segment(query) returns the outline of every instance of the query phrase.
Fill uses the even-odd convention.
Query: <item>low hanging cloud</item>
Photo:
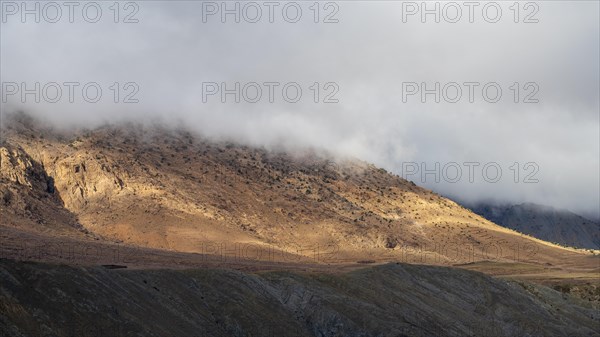
[[[128,119],[141,120],[158,118],[173,125],[184,124],[208,136],[234,138],[240,141],[263,145],[314,146],[367,160],[443,194],[468,202],[491,199],[506,202],[534,202],[568,209],[592,217],[600,217],[599,146],[599,2],[537,2],[525,3],[487,2],[464,3],[428,2],[424,9],[419,2],[237,2],[120,2],[118,8],[107,2],[75,2],[76,6],[30,2],[23,8],[20,2],[2,2],[1,38],[2,112],[22,109],[62,126],[91,125]]]

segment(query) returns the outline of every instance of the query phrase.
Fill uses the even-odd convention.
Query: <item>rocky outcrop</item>
[[[22,147],[4,142],[0,147],[0,210],[2,214],[0,224],[24,229],[56,234],[69,232],[74,233],[82,232],[82,227],[78,222],[76,216],[64,208],[64,204],[55,186],[54,178],[48,175],[43,165],[31,157]]]
[[[48,176],[43,166],[34,160],[19,146],[14,146],[5,142],[0,148],[0,179],[6,182],[11,182],[17,185],[25,186],[37,192],[52,194],[54,193],[54,179]]]

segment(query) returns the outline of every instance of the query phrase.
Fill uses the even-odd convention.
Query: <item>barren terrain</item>
[[[600,289],[600,256],[598,252],[561,247],[497,225],[452,201],[360,160],[336,157],[321,151],[252,147],[149,124],[109,125],[92,130],[60,131],[45,126],[23,114],[10,116],[4,125],[0,155],[0,271],[2,275],[0,323],[9,336],[31,336],[47,330],[59,336],[87,335],[200,336],[463,336],[467,335],[530,336],[598,336]],[[52,313],[54,307],[69,308]]]

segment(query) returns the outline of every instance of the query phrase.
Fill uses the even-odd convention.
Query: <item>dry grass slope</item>
[[[83,240],[93,240],[161,250],[204,254],[219,253],[269,258],[269,250],[302,256],[317,263],[339,264],[396,261],[440,265],[464,264],[485,261],[528,264],[561,270],[566,273],[585,272],[598,268],[598,261],[589,252],[564,248],[531,238],[494,224],[451,201],[372,165],[353,159],[332,157],[318,151],[286,152],[282,150],[250,147],[221,140],[210,140],[183,130],[136,124],[102,127],[92,130],[60,131],[47,128],[25,115],[13,115],[4,123],[0,191],[3,196],[1,225],[14,231],[58,232]],[[28,183],[30,174],[52,182],[38,188]],[[10,195],[23,195],[32,194],[23,201],[14,200]],[[36,211],[21,212],[32,205],[40,205]]]

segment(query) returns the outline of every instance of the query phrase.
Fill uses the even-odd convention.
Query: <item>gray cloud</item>
[[[402,2],[339,2],[338,23],[313,23],[312,2],[299,2],[304,14],[298,23],[285,23],[279,13],[274,24],[267,21],[265,11],[260,23],[223,23],[211,16],[206,24],[202,22],[202,2],[138,2],[137,24],[113,23],[109,3],[102,3],[103,18],[92,25],[75,16],[76,24],[63,20],[55,24],[26,22],[10,15],[2,26],[2,82],[10,82],[98,82],[104,93],[99,103],[77,103],[20,102],[16,94],[3,104],[3,111],[22,108],[61,125],[93,124],[124,119],[159,118],[173,124],[183,123],[210,136],[227,137],[262,145],[316,146],[368,160],[399,174],[406,162],[425,163],[428,168],[453,162],[461,164],[463,176],[456,184],[428,175],[423,182],[418,174],[406,177],[441,193],[469,201],[491,198],[511,202],[528,201],[551,205],[599,217],[599,176],[599,23],[597,2],[539,2],[538,23],[514,23],[510,3],[502,3],[503,17],[497,24],[486,23],[479,14],[471,24],[464,17],[458,24],[425,22],[411,16],[408,23],[402,23]],[[267,103],[265,90],[259,103],[222,103],[214,97],[202,102],[202,82],[270,82],[298,82],[304,91],[300,103],[286,103],[278,93],[275,103]],[[402,103],[402,82],[461,83],[470,81],[499,83],[504,93],[499,103],[486,103],[479,94],[473,104],[464,97],[457,103],[423,103],[415,96]],[[495,183],[486,182],[478,171],[470,184],[464,162],[497,163],[503,170],[502,179]],[[113,103],[110,84],[133,82],[139,85],[138,104]],[[538,104],[513,103],[512,83],[536,82],[539,87]],[[334,81],[339,87],[338,104],[313,103],[310,87],[315,81],[321,84],[321,101],[325,93],[323,84]],[[522,183],[528,172],[523,166],[530,162],[538,164],[537,183]],[[514,182],[513,162],[519,162],[519,183]],[[521,19],[529,12],[521,8]],[[522,91],[520,100],[530,91]],[[321,17],[328,13],[321,7]]]

